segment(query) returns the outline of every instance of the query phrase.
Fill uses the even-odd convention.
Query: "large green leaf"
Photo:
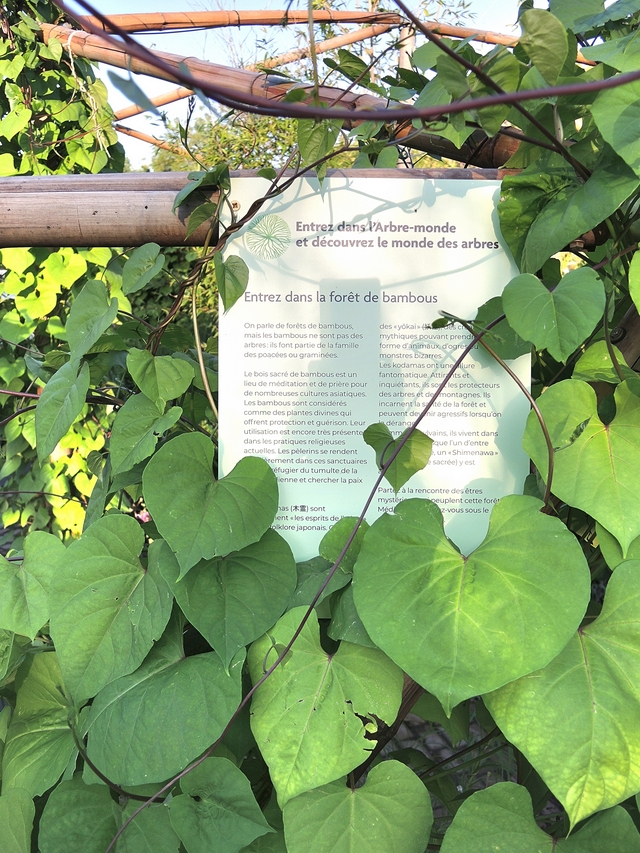
[[[502,319],[483,336],[483,341],[491,347],[501,359],[511,360],[531,351],[531,345],[521,338],[511,327],[506,319]],[[477,333],[484,329],[494,320],[505,313],[501,297],[493,297],[480,307],[473,323],[473,330]]]
[[[606,148],[589,179],[572,191],[567,191],[549,200],[528,231],[521,259],[522,272],[537,272],[548,258],[565,248],[570,242],[592,229],[613,213],[638,188],[638,171],[634,172],[623,163],[618,154],[625,156],[615,144],[616,153]],[[627,88],[621,87],[611,92],[618,92]],[[637,153],[640,159],[640,143]],[[638,117],[640,122],[640,107]]]
[[[527,54],[533,64],[543,76],[548,84],[554,85],[562,69],[568,54],[568,37],[563,25],[552,13],[539,9],[530,9],[522,14],[520,18],[523,34],[519,41],[519,45]]]
[[[548,835],[537,824],[533,815],[530,795],[524,787],[505,781],[476,792],[462,804],[445,835],[440,853],[491,853],[503,849],[509,853],[602,853],[638,853],[640,849],[640,837],[629,814],[621,807],[600,814],[568,838],[559,840]]]
[[[422,853],[426,848],[433,819],[430,797],[426,788],[412,770],[397,761],[385,761],[371,770],[364,785],[354,790],[348,787],[343,779],[302,794],[288,802],[284,808],[284,827],[288,853]]]
[[[218,653],[226,668],[239,650],[262,635],[284,612],[296,586],[296,564],[289,545],[277,532],[269,529],[259,541],[227,556],[199,562],[183,579],[179,580],[179,566],[167,545],[163,564],[163,573],[186,617],[208,641]]]
[[[163,781],[181,770],[197,757],[219,737],[241,700],[241,671],[245,656],[239,655],[226,674],[217,653],[208,653],[185,657],[182,642],[182,621],[173,618],[165,634],[136,672],[114,681],[101,691],[92,704],[87,723],[89,757],[103,773],[123,784],[134,785]]]
[[[567,28],[571,29],[575,32],[582,32],[576,23],[582,19],[601,12],[603,8],[603,0],[550,0],[550,10]]]
[[[201,560],[229,554],[257,541],[271,525],[278,507],[278,490],[275,476],[265,460],[254,457],[244,457],[226,477],[216,481],[213,474],[214,445],[202,434],[188,434],[171,439],[155,454],[145,469],[143,477],[143,490],[146,502],[159,531],[176,554],[183,575]]]
[[[385,478],[397,493],[412,476],[426,466],[431,454],[433,440],[416,428],[411,434],[402,448],[385,473]],[[399,444],[404,437],[405,433],[395,440],[386,425],[378,422],[367,427],[363,434],[364,441],[375,450],[377,467],[381,469],[388,461]]]
[[[65,329],[71,353],[72,360],[79,360],[95,344],[103,333],[109,328],[116,318],[118,309],[118,298],[109,299],[109,295],[105,284],[100,281],[94,280],[86,283],[81,291],[75,299],[71,307]]]
[[[631,15],[634,14],[640,10],[640,4],[639,0],[615,0],[597,14],[590,14],[585,18],[583,9],[583,16],[579,18],[577,32],[585,32],[593,28],[597,28],[602,26],[610,21],[618,21]],[[568,0],[571,4],[580,0]],[[596,0],[590,0],[589,5],[593,4]],[[598,5],[602,10],[602,2]]]
[[[76,774],[71,780],[61,782],[52,792],[46,803],[39,827],[38,841],[41,853],[103,853],[117,831],[115,806],[108,787],[104,785],[86,785],[82,780],[81,774]]]
[[[69,545],[64,563],[59,567],[51,587],[51,634],[55,643],[66,685],[76,702],[90,698],[111,681],[134,670],[142,661],[156,639],[160,637],[171,613],[172,596],[154,558],[155,543],[150,547],[149,565],[145,571],[138,557],[144,545],[144,533],[136,520],[130,516],[114,514],[105,516],[92,524],[79,539]]]
[[[35,414],[36,440],[38,457],[41,462],[52,453],[60,439],[64,436],[83,408],[90,381],[88,364],[83,363],[81,367],[77,360],[72,360],[63,365],[47,382],[37,402]]]
[[[588,59],[604,63],[622,72],[630,72],[638,70],[640,66],[640,45],[635,31],[631,34],[611,39],[582,49],[582,54]]]
[[[626,380],[615,389],[616,416],[609,424],[604,424],[598,416],[595,391],[586,383],[575,380],[566,380],[547,389],[537,402],[546,423],[555,452],[552,490],[561,500],[590,514],[617,538],[625,555],[630,544],[640,533],[640,505],[637,499],[637,490],[640,477],[640,396],[640,387],[637,380]],[[536,417],[532,412],[527,422],[523,446],[546,481],[548,469],[546,443]]]
[[[65,769],[75,749],[73,737],[67,721],[71,710],[63,692],[61,675],[55,652],[46,652],[29,657],[21,667],[16,677],[17,699],[15,711],[9,726],[2,765],[3,793],[12,788],[24,788],[32,796],[38,796],[54,785]]]
[[[605,140],[630,167],[640,177],[640,81],[636,80],[621,86],[600,92],[593,103],[591,111],[596,124]]]
[[[131,469],[134,465],[152,455],[156,446],[158,437],[178,421],[182,413],[182,408],[173,405],[164,415],[159,410],[155,403],[143,394],[137,394],[131,396],[117,413],[113,423],[109,447],[113,476]]]
[[[513,744],[522,751],[566,809],[573,825],[597,811],[611,807],[640,790],[640,561],[626,561],[617,567],[609,582],[601,614],[594,622],[579,630],[560,654],[545,667],[485,697],[485,701],[497,724]]]
[[[503,292],[502,301],[509,325],[515,330],[520,337],[532,342],[537,349],[545,349],[558,361],[565,362],[592,331],[597,322],[602,318],[605,306],[605,293],[603,285],[596,272],[587,267],[582,267],[567,273],[551,293],[536,276],[527,273],[518,276],[510,281]]]
[[[0,557],[0,627],[33,639],[49,618],[49,586],[50,580],[66,552],[63,544],[57,537],[42,531],[34,531],[25,537],[24,550],[24,559],[22,563],[10,562]]]
[[[540,513],[541,502],[529,496],[507,496],[494,505],[486,539],[468,558],[463,557],[445,536],[440,508],[428,500],[410,499],[398,504],[393,515],[382,515],[368,531],[354,571],[354,596],[357,609],[372,640],[418,683],[437,696],[448,714],[462,700],[496,688],[549,662],[567,643],[584,614],[590,595],[590,574],[579,543],[559,520]]]
[[[193,366],[187,361],[169,356],[154,356],[148,350],[132,349],[127,356],[127,368],[136,384],[147,398],[163,406],[168,401],[178,398],[188,389],[195,375]]]
[[[136,248],[124,264],[122,286],[124,295],[136,292],[142,288],[164,268],[165,256],[160,253],[160,246],[154,242],[150,242]]]
[[[338,559],[358,520],[356,517],[344,517],[335,523],[323,537],[319,545],[319,554],[332,564]],[[368,522],[364,519],[340,564],[340,569],[346,573],[351,572],[356,560],[365,534],[369,527]]]
[[[163,803],[156,803],[145,808],[143,812],[139,813],[120,837],[117,844],[116,853],[177,853],[181,849],[180,840],[173,829],[170,822],[169,810]],[[120,826],[133,815],[140,805],[138,801],[130,800],[123,809],[118,810]],[[144,790],[140,792],[149,795],[153,792],[148,790],[150,786],[145,786]]]
[[[576,363],[572,375],[573,379],[589,382],[604,382],[612,384],[619,384],[620,378],[614,367],[606,342],[602,340],[593,344],[586,349]],[[616,347],[611,345],[625,379],[633,378],[637,375],[628,367],[621,351]]]
[[[564,161],[555,161],[541,170],[537,163],[517,175],[507,175],[503,181],[498,211],[501,232],[511,251],[517,264],[522,268],[522,255],[529,229],[547,204],[556,197],[565,198],[572,189],[577,186],[575,175]]]
[[[232,255],[223,261],[219,252],[214,255],[214,263],[217,286],[225,311],[229,310],[245,292],[249,277],[249,270],[245,261],[238,256]]]
[[[401,671],[379,650],[343,642],[334,656],[325,653],[320,643],[317,617],[313,612],[287,658],[257,690],[252,701],[252,730],[269,769],[281,806],[298,794],[339,778],[352,770],[366,758],[373,744],[365,735],[377,729],[376,717],[391,725],[400,705],[403,679]],[[284,615],[272,630],[251,646],[248,657],[252,681],[256,683],[290,640],[307,608],[295,608]]]
[[[31,795],[23,789],[15,788],[7,791],[0,796],[0,837],[2,841],[2,853],[31,853],[31,837],[33,822],[35,814],[35,807]]]
[[[232,762],[224,758],[208,758],[181,781],[182,794],[172,799],[170,807],[171,824],[189,853],[235,853],[258,837],[273,831],[265,819],[254,797],[249,780]]]

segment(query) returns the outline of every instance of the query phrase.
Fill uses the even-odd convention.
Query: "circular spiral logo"
[[[245,242],[250,252],[257,257],[264,260],[270,260],[279,257],[286,252],[291,241],[291,233],[286,221],[276,214],[267,214],[256,219],[245,235]]]

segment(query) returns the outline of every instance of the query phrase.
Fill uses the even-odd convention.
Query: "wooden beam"
[[[184,245],[203,246],[208,228],[204,223],[186,240],[186,219],[198,202],[188,201],[174,214],[171,209],[176,195],[188,182],[188,173],[184,172],[139,173],[14,177],[0,178],[0,248],[17,247],[75,247],[116,246],[131,247],[154,241],[163,246]],[[329,174],[363,177],[421,178],[479,180],[500,178],[503,174],[497,170],[449,169],[382,170],[330,170]],[[255,172],[243,171],[238,175],[253,176]]]
[[[55,247],[138,246],[148,242],[155,242],[163,246],[185,245],[202,246],[209,228],[204,223],[186,240],[186,219],[198,202],[189,199],[174,215],[172,208],[176,194],[188,183],[188,172],[161,172],[157,173],[110,173],[94,175],[37,176],[0,178],[0,248],[15,247]]]

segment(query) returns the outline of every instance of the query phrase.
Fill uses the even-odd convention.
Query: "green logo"
[[[286,221],[276,214],[267,214],[256,219],[246,233],[245,238],[246,246],[253,255],[264,260],[275,259],[285,253],[291,243],[291,233]]]

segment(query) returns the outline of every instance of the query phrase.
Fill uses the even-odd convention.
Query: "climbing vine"
[[[361,518],[341,518],[325,536],[314,559],[297,565],[288,544],[272,526],[278,507],[278,480],[264,459],[245,456],[226,477],[217,478],[217,352],[211,282],[229,311],[247,288],[249,269],[226,244],[296,177],[313,169],[322,177],[333,156],[354,155],[356,167],[395,166],[400,144],[392,112],[344,131],[339,112],[298,118],[297,147],[282,160],[294,173],[262,169],[270,188],[238,219],[230,201],[229,167],[218,162],[193,172],[175,205],[206,190],[188,225],[211,224],[205,248],[186,257],[152,243],[133,249],[2,249],[1,351],[3,463],[0,473],[4,550],[0,563],[0,738],[3,747],[0,834],[10,853],[139,853],[347,853],[494,852],[630,853],[640,850],[640,687],[640,514],[636,493],[640,470],[640,384],[632,364],[640,353],[616,334],[640,304],[640,170],[637,0],[551,0],[549,11],[524,0],[519,44],[479,54],[468,41],[441,40],[398,2],[422,41],[404,67],[373,81],[370,64],[342,49],[326,65],[351,85],[366,82],[391,104],[416,106],[412,131],[478,147],[504,133],[516,141],[498,207],[501,232],[521,272],[471,318],[442,317],[440,327],[460,324],[474,335],[426,406],[431,408],[473,346],[484,346],[503,368],[524,352],[532,353],[532,409],[522,441],[533,467],[521,493],[496,503],[485,540],[465,556],[446,535],[436,503],[411,497],[369,525]],[[1,13],[0,172],[9,176],[121,170],[123,163],[104,89],[89,65],[56,41],[42,42],[39,21],[58,21],[52,5],[8,2]],[[375,450],[380,471],[371,496],[385,479],[396,492],[429,462],[431,443],[418,424],[400,437],[370,426],[362,439]],[[295,117],[306,92],[298,86],[280,108]]]

